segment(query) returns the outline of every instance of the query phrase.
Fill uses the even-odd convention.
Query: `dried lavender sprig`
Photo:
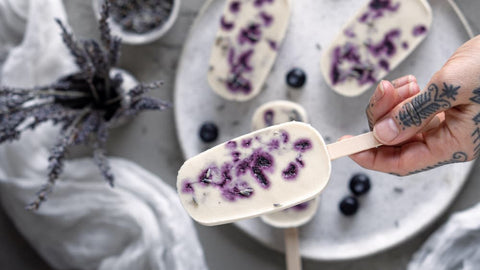
[[[78,113],[79,112],[73,111],[66,111],[61,105],[57,104],[45,104],[47,105],[37,108],[35,112],[31,113],[34,115],[33,120],[20,131],[21,132],[29,129],[33,130],[34,129],[41,124],[51,120],[54,125],[61,123],[65,126],[70,125],[74,120]]]
[[[127,94],[129,95],[131,99],[136,100],[134,99],[150,91],[151,90],[156,89],[163,85],[163,81],[156,81],[156,82],[145,84],[147,83],[141,83],[137,85],[133,88],[129,90],[128,90]],[[121,100],[123,100],[122,99],[121,95],[117,97],[106,101],[106,104],[112,104]]]
[[[0,86],[0,95],[29,95],[32,90],[33,89],[20,88],[16,87],[18,88],[4,86]]]
[[[13,141],[19,139],[22,132],[28,129],[33,129],[42,123],[50,120],[55,124],[61,122],[65,125],[72,121],[74,117],[77,113],[70,112],[66,112],[59,105],[48,103],[43,103],[28,107],[23,110],[19,110],[5,114],[0,114],[0,143]],[[25,123],[28,119],[31,123]]]
[[[104,88],[106,92],[106,97],[109,98],[110,96],[110,81],[109,74],[110,66],[108,62],[107,54],[103,50],[99,44],[94,40],[83,41],[83,46],[89,60],[93,65],[95,69],[95,73],[103,78],[104,84]]]
[[[43,99],[43,100],[27,106],[27,105],[23,104],[20,106],[6,110],[7,111],[0,111],[0,130],[5,129],[12,128],[9,126],[5,126],[8,124],[4,121],[12,121],[12,119],[17,119],[19,115],[24,115],[26,119],[26,117],[34,114],[36,109],[40,107],[53,104],[53,102],[49,100],[45,99]]]
[[[133,88],[128,91],[128,95],[133,98],[139,96],[140,96],[150,91],[151,90],[160,88],[164,83],[162,82],[164,81],[155,81],[157,82],[149,83],[141,83],[137,85]]]
[[[103,177],[108,183],[111,187],[114,187],[114,181],[115,179],[113,174],[111,171],[111,166],[110,166],[108,158],[107,158],[105,149],[101,147],[98,147],[98,148],[94,150],[94,158],[93,158],[95,163],[101,172]]]
[[[122,117],[123,116],[128,116],[130,117],[138,114],[143,111],[148,110],[155,110],[162,111],[172,107],[173,106],[169,103],[159,99],[150,97],[140,97],[133,101],[132,102],[131,106],[127,109],[121,112]]]
[[[25,208],[25,209],[29,211],[33,211],[38,210],[41,204],[47,200],[47,196],[53,191],[53,185],[49,183],[45,184],[44,184],[40,190],[36,192],[36,194],[37,198],[32,202],[28,204]]]
[[[117,63],[120,55],[121,39],[121,38],[114,36],[110,44],[109,51],[110,49],[109,57],[109,61],[111,66],[115,66]]]
[[[54,104],[54,100],[43,98],[45,99],[35,100],[29,103],[28,101],[25,103],[13,108],[0,108],[0,122],[3,119],[7,118],[16,113],[20,111],[24,111],[30,114],[32,114],[32,112],[35,108],[49,104]]]
[[[102,6],[102,10],[100,14],[99,27],[101,36],[101,40],[103,45],[108,51],[108,58],[110,66],[115,66],[118,60],[121,42],[120,38],[116,36],[112,37],[111,30],[107,21],[108,19],[111,5],[109,1],[105,1]]]
[[[10,141],[18,139],[20,134],[19,135],[19,130],[17,129],[28,116],[28,115],[29,114],[24,111],[19,111],[12,114],[2,115],[0,123],[0,143],[2,143],[6,141]]]
[[[105,146],[107,141],[108,135],[108,128],[106,122],[100,122],[97,127],[96,136],[95,140],[93,144],[94,154],[94,161],[97,166],[105,179],[111,187],[114,187],[114,181],[115,179],[113,173],[112,174],[111,169],[106,153]]]
[[[34,96],[22,95],[8,95],[6,96],[0,96],[0,109],[1,111],[6,113],[13,109],[18,107],[31,100],[34,99]]]
[[[0,94],[0,113],[10,113],[22,108],[26,103],[35,99],[39,101],[42,99],[45,100],[52,98],[73,99],[85,97],[89,97],[89,95],[83,92],[75,91],[58,91],[51,89],[47,90],[33,90],[28,93],[12,94],[14,92],[10,92],[7,94]]]
[[[100,37],[104,47],[106,48],[110,48],[112,40],[111,34],[111,30],[107,21],[107,20],[109,16],[110,7],[110,3],[109,1],[105,1],[102,5],[102,9],[100,15],[99,23]]]
[[[75,98],[80,97],[85,97],[89,96],[87,93],[73,90],[68,92],[62,91],[58,91],[55,89],[55,85],[51,86],[36,87],[32,89],[18,88],[0,86],[0,97],[19,96],[33,96],[31,97],[40,96],[62,96]]]
[[[52,89],[49,90],[41,91],[34,91],[31,96],[51,97],[73,98],[90,97],[87,93],[78,91],[67,91],[69,92],[63,91],[59,91]]]
[[[88,142],[89,138],[89,135],[95,133],[93,132],[97,131],[102,121],[102,116],[100,112],[98,111],[93,111],[86,116],[85,119],[80,125],[76,134],[73,143],[72,141],[72,145],[76,145]]]
[[[69,125],[67,129],[63,129],[61,133],[61,137],[54,147],[52,149],[50,153],[49,159],[48,172],[48,180],[46,184],[37,192],[37,198],[26,207],[27,210],[38,210],[41,204],[46,200],[48,196],[53,190],[53,188],[59,176],[62,172],[64,168],[64,162],[68,146],[72,145],[75,139],[78,130],[78,126],[84,118],[89,112],[90,108],[87,108],[77,113],[75,120]]]
[[[32,202],[26,206],[26,210],[37,210],[43,202],[47,200],[48,195],[52,192],[56,181],[63,170],[64,166],[64,161],[67,149],[70,139],[68,134],[64,134],[51,151],[51,154],[49,158],[48,175],[48,181],[37,193],[37,198]]]
[[[80,47],[76,40],[74,38],[73,34],[68,31],[66,27],[62,22],[62,21],[57,18],[55,20],[60,27],[62,31],[62,38],[65,44],[74,58],[77,65],[82,71],[86,71],[90,69],[89,62],[84,52]]]
[[[0,143],[9,142],[11,142],[19,139],[21,134],[20,133],[19,131],[15,130],[9,130],[5,132],[0,132]]]
[[[100,100],[99,96],[92,82],[95,71],[93,64],[89,61],[88,57],[84,51],[80,47],[76,41],[71,33],[70,33],[59,19],[55,19],[59,25],[62,31],[62,38],[67,47],[69,48],[70,52],[74,58],[77,65],[85,74],[85,79],[89,82],[90,90],[94,98],[97,102]]]
[[[110,66],[103,50],[99,44],[94,40],[86,40],[81,43],[83,43],[83,47],[89,60],[93,65],[95,69],[95,74],[100,74],[105,76],[105,72],[108,77],[108,72],[110,68]]]

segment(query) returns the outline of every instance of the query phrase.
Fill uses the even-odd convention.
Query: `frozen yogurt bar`
[[[289,21],[291,5],[290,0],[227,0],[219,24],[219,29],[211,53],[209,64],[208,81],[214,92],[228,100],[243,101],[249,100],[259,93],[274,62],[280,45],[284,37]]]
[[[370,132],[325,145],[323,138],[311,125],[299,122],[292,121],[287,123],[272,126],[236,138],[216,146],[189,159],[182,165],[177,176],[177,190],[181,203],[191,217],[198,222],[205,225],[217,225],[271,213],[294,206],[312,199],[322,191],[328,182],[331,170],[331,165],[330,161],[381,145]]]
[[[308,122],[307,114],[305,110],[302,106],[297,103],[284,100],[276,100],[264,104],[256,109],[252,117],[252,130],[256,130],[274,125],[291,121]]]
[[[314,128],[307,124],[296,122],[291,122],[263,129],[237,138],[214,147],[186,161],[179,171],[177,178],[177,188],[182,204],[189,214],[198,222],[205,225],[217,225],[235,221],[240,219],[253,217],[277,211],[311,200],[320,193],[328,182],[331,168],[329,156],[323,139]]]
[[[424,40],[432,22],[432,14],[430,6],[426,0],[370,0],[343,28],[327,49],[322,53],[321,66],[323,75],[328,85],[337,92],[346,96],[356,96],[362,94],[396,67]]]

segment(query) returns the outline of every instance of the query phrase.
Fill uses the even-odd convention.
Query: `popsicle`
[[[432,22],[432,12],[427,0],[370,0],[343,28],[322,55],[321,64],[322,73],[328,85],[335,91],[346,96],[357,96],[364,92],[396,67],[424,40]]]
[[[256,109],[252,117],[252,130],[255,130],[278,124],[287,122],[291,121],[308,122],[307,114],[305,110],[302,106],[297,103],[284,100],[277,100],[275,101],[267,102]]]
[[[278,100],[265,103],[254,112],[252,119],[252,128],[255,130],[282,123],[293,121],[308,122],[307,114],[304,108],[297,103],[283,100]],[[274,227],[281,228],[291,228],[300,226],[310,221],[316,212],[317,206],[317,196],[314,199],[277,212],[261,216],[262,221]]]
[[[328,182],[331,169],[330,160],[372,148],[380,145],[371,132],[327,145],[321,136],[313,127],[308,124],[293,121],[262,129],[239,137],[214,147],[187,160],[180,169],[177,176],[177,189],[181,203],[191,217],[198,222],[205,225],[219,225],[274,212],[311,200],[321,192]]]
[[[258,94],[276,58],[278,49],[284,37],[289,21],[291,5],[291,0],[227,0],[220,20],[220,24],[211,53],[209,64],[208,81],[214,92],[228,100],[243,101],[249,100]]]

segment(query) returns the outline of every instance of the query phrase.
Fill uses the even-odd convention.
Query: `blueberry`
[[[349,216],[353,215],[357,212],[359,205],[358,201],[355,197],[351,196],[347,196],[340,202],[339,207],[340,210],[344,215]]]
[[[204,142],[208,143],[212,142],[216,140],[218,136],[218,128],[216,124],[212,122],[206,122],[201,125],[199,132],[200,139]]]
[[[306,80],[306,74],[302,69],[298,68],[294,68],[288,72],[286,77],[286,81],[288,85],[294,88],[299,88],[303,86],[305,84]]]
[[[369,191],[371,186],[369,177],[367,175],[360,173],[353,175],[350,180],[349,187],[352,193],[358,196],[366,193]]]

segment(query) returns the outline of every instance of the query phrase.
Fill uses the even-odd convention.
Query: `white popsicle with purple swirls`
[[[276,58],[279,47],[284,37],[289,21],[291,4],[291,0],[227,0],[219,24],[219,29],[211,53],[209,64],[208,81],[214,92],[228,100],[243,101],[249,100],[258,94]]]
[[[322,72],[326,82],[334,91],[345,96],[356,96],[362,94],[396,67],[417,47],[426,36],[432,21],[432,12],[427,0],[370,0],[342,29],[328,48],[323,51],[321,62]]]
[[[299,204],[315,198],[325,187],[329,180],[331,169],[331,160],[346,156],[382,145],[374,138],[373,131],[326,145],[322,137],[311,125],[300,122],[292,121],[262,129],[233,139],[201,153],[187,160],[178,171],[177,180],[177,190],[181,203],[191,217],[201,224],[208,225],[218,225],[276,212]]]
[[[182,204],[192,218],[203,225],[217,225],[232,222],[246,218],[250,218],[280,210],[311,200],[319,194],[327,184],[331,169],[330,158],[325,144],[322,138],[314,128],[307,124],[298,122],[291,122],[277,125],[244,135],[214,147],[186,161],[180,169],[177,178],[177,190]]]

